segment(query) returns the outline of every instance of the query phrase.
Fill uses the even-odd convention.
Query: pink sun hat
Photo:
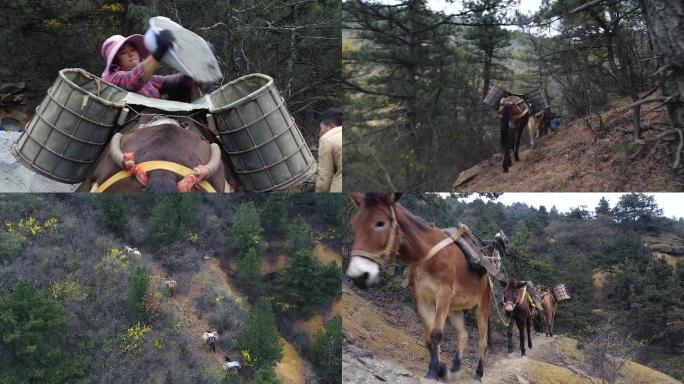
[[[136,49],[140,57],[141,62],[150,54],[144,43],[144,36],[139,34],[134,34],[127,37],[120,35],[114,35],[106,39],[101,48],[101,54],[106,63],[106,67],[102,74],[102,78],[107,76],[116,71],[111,71],[113,63],[120,48],[127,42],[133,45]]]

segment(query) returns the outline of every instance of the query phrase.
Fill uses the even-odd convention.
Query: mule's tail
[[[504,149],[508,147],[509,137],[508,139],[509,133],[509,122],[511,117],[512,105],[508,103],[504,104],[502,117],[500,122],[501,126],[501,145]]]

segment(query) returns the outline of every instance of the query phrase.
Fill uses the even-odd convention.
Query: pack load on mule
[[[232,360],[229,356],[224,356],[224,362],[222,365],[223,370],[225,371],[229,371],[235,373],[237,373],[241,367],[241,364],[237,361]]]
[[[555,300],[559,302],[566,301],[564,300],[568,300],[571,298],[566,288],[565,284],[559,284],[552,287],[552,292]]]
[[[474,268],[483,268],[492,277],[496,280],[501,282],[506,281],[506,277],[501,271],[501,253],[505,252],[505,242],[507,239],[501,230],[497,233],[493,245],[492,256],[488,256],[489,252],[488,247],[484,246],[480,240],[470,229],[466,224],[459,223],[456,227],[441,229],[448,237],[443,242],[436,245],[431,251],[428,256],[437,252],[450,243],[456,243],[464,253],[469,263]]]
[[[21,163],[36,172],[57,181],[71,184],[82,183],[81,191],[117,190],[116,183],[123,183],[134,176],[144,187],[147,173],[160,169],[174,173],[177,177],[193,181],[187,189],[211,191],[231,191],[236,186],[242,190],[259,192],[294,188],[312,177],[316,169],[316,162],[297,125],[287,108],[271,77],[263,74],[251,74],[231,81],[192,102],[183,102],[151,98],[119,88],[82,69],[63,69],[18,140],[12,147],[13,154]],[[161,60],[205,85],[222,77],[216,60],[208,44],[200,37],[166,18],[150,18],[150,27],[145,35],[145,44],[149,50],[154,50],[154,35],[161,30],[173,30],[175,44]],[[140,147],[139,153],[126,151],[135,135],[139,135],[147,128],[162,129],[192,132],[206,148],[202,154],[192,154],[205,159],[187,164],[155,158],[135,161],[145,150]],[[117,161],[115,171],[108,164],[109,154],[125,156]],[[122,133],[117,142],[123,149],[106,150],[107,146],[111,147],[115,133]],[[210,163],[220,162],[220,166],[201,168]],[[176,147],[163,149],[168,152],[179,151]],[[199,147],[186,139],[187,146]],[[179,192],[183,190],[179,181]]]
[[[498,109],[503,98],[510,96],[517,96],[522,98],[533,115],[544,110],[550,108],[544,89],[540,88],[523,94],[510,92],[501,87],[496,85],[492,85],[487,95],[483,101],[486,104]]]

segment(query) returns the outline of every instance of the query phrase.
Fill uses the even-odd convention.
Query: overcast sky
[[[428,0],[428,4],[430,8],[436,11],[444,11],[447,13],[454,13],[462,10],[461,1],[456,1],[451,4],[444,0]],[[541,4],[541,0],[521,0],[519,4],[518,9],[521,13],[526,14],[538,10]],[[392,0],[385,0],[384,2],[388,3],[392,3]]]
[[[606,197],[612,209],[618,201],[622,193],[505,193],[494,201],[503,203],[505,205],[511,205],[516,202],[521,202],[536,208],[543,204],[549,211],[554,204],[560,212],[565,212],[578,206],[585,205],[589,211],[593,211],[602,196]],[[662,209],[665,216],[679,218],[684,216],[684,194],[680,193],[649,193],[649,195],[654,195],[658,206]],[[471,201],[479,197],[475,194],[464,201]]]

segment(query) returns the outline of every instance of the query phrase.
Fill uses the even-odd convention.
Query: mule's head
[[[514,278],[510,278],[505,286],[503,294],[503,305],[506,312],[509,316],[511,316],[518,302],[522,299],[523,292],[521,289],[528,283],[525,281],[519,281]]]
[[[380,277],[380,270],[398,250],[400,245],[399,234],[400,229],[396,217],[395,201],[402,195],[395,193],[351,193],[350,196],[358,211],[351,220],[351,224],[354,235],[354,242],[351,253],[351,261],[346,273],[358,287],[366,289],[379,283]]]

